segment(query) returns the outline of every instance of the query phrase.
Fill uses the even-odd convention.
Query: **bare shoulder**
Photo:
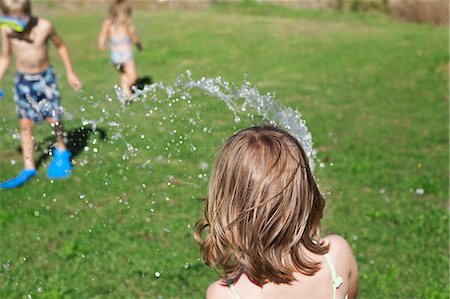
[[[325,244],[329,244],[329,252],[328,254],[332,257],[339,257],[339,259],[344,259],[348,262],[351,262],[354,258],[352,250],[349,244],[346,240],[346,239],[341,236],[337,235],[330,235],[328,236],[327,236],[322,239],[325,243]]]
[[[337,235],[330,235],[323,238],[321,239],[325,241],[325,243],[328,243],[335,248],[340,248],[345,249],[346,247],[350,248],[350,246],[347,241],[347,240],[344,239],[344,237]]]
[[[40,34],[43,34],[47,36],[52,35],[54,31],[53,26],[50,20],[44,18],[36,17],[32,17],[32,20],[29,22],[34,22],[35,26],[36,29],[32,29],[34,30]]]
[[[38,25],[43,28],[49,28],[53,27],[53,26],[50,20],[43,18],[39,17],[35,17],[37,18]]]
[[[225,285],[224,284],[223,280],[218,280],[210,284],[206,292],[206,297],[207,299],[216,298],[230,298],[231,293],[228,293],[227,286]]]
[[[109,26],[113,23],[112,22],[111,18],[107,18],[103,21],[102,25],[105,26]]]
[[[348,242],[342,236],[336,235],[330,235],[322,239],[325,241],[325,244],[329,244],[329,250],[328,254],[333,261],[338,266],[343,268],[341,269],[346,269],[350,272],[357,273],[357,269],[356,262],[352,249]]]
[[[358,269],[356,261],[351,248],[349,244],[342,236],[336,235],[331,235],[323,238],[326,244],[329,244],[329,251],[328,253],[334,264],[335,265],[339,275],[343,276],[345,280],[348,280],[348,294],[349,298],[356,298],[358,293]]]

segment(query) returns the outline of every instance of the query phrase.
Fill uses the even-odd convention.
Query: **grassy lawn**
[[[351,244],[360,267],[360,298],[448,298],[449,288],[448,164],[448,104],[448,28],[402,23],[377,15],[300,11],[269,6],[236,5],[215,7],[202,11],[135,11],[135,19],[145,50],[136,54],[139,73],[152,75],[154,81],[169,85],[189,69],[194,78],[221,76],[225,80],[240,85],[246,78],[264,93],[275,93],[279,102],[301,112],[312,134],[317,154],[315,174],[328,201],[323,222],[323,234],[337,233],[344,236]],[[84,84],[84,90],[77,94],[68,86],[62,64],[53,48],[51,56],[58,75],[66,113],[65,125],[75,151],[75,171],[68,181],[51,181],[46,178],[46,151],[51,133],[48,125],[36,127],[37,158],[42,157],[38,177],[20,189],[0,191],[0,298],[201,298],[210,282],[217,279],[217,273],[203,265],[192,237],[193,226],[202,214],[202,198],[206,193],[209,173],[218,147],[232,132],[258,121],[244,116],[240,123],[235,123],[233,115],[221,101],[194,90],[188,102],[179,95],[169,98],[161,91],[156,102],[150,97],[122,109],[112,87],[120,77],[110,64],[107,52],[97,51],[97,37],[104,14],[102,10],[65,11],[58,7],[36,7],[40,15],[52,20],[69,47],[76,70]],[[5,92],[0,117],[0,181],[15,176],[22,167],[18,129],[11,89],[15,70],[11,66],[0,86]]]

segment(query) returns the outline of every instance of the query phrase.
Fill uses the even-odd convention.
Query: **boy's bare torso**
[[[11,47],[11,49],[15,56],[16,64],[16,70],[22,73],[31,74],[35,74],[43,72],[49,65],[48,40],[53,36],[53,31],[51,23],[47,20],[35,17],[31,17],[28,25],[25,31],[21,33],[11,31],[7,34]]]

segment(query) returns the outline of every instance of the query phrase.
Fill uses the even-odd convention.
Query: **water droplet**
[[[208,164],[205,162],[201,162],[199,165],[200,169],[204,171],[204,170],[208,169]]]
[[[4,265],[3,263],[3,267],[5,270],[9,270],[10,266],[9,261],[7,261]]]

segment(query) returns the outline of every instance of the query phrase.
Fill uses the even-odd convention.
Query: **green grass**
[[[338,233],[349,239],[360,267],[360,298],[448,298],[448,163],[448,33],[446,28],[395,22],[383,16],[329,12],[300,12],[288,9],[248,4],[216,7],[205,11],[175,11],[135,12],[136,23],[143,42],[144,52],[136,54],[139,72],[168,85],[189,68],[195,77],[221,76],[228,81],[241,83],[246,75],[263,93],[274,92],[280,102],[301,112],[311,131],[322,167],[316,166],[315,174],[328,199],[323,224],[323,234]],[[223,103],[195,91],[192,101],[197,110],[193,110],[184,102],[145,104],[138,102],[122,111],[111,87],[118,82],[118,75],[110,65],[107,53],[97,51],[96,39],[104,13],[64,11],[55,7],[39,10],[40,14],[52,20],[69,47],[77,71],[84,84],[84,91],[78,95],[68,87],[62,64],[52,49],[52,60],[60,78],[60,87],[67,112],[65,124],[68,131],[79,128],[84,120],[98,120],[103,116],[120,124],[122,138],[114,139],[117,128],[100,123],[107,136],[104,141],[98,133],[91,134],[87,144],[89,149],[76,156],[73,176],[67,181],[49,181],[42,166],[37,178],[22,188],[0,192],[0,298],[24,298],[29,294],[34,298],[200,298],[211,281],[217,279],[217,273],[202,265],[191,230],[203,211],[201,199],[207,192],[207,180],[217,147],[235,130],[250,125],[251,121],[236,124]],[[11,90],[14,72],[12,65],[0,86],[6,93],[0,113],[0,180],[17,175],[21,165],[18,139],[13,137],[18,127]],[[36,142],[51,136],[49,126],[36,127]],[[128,153],[125,141],[139,150]],[[152,115],[145,115],[153,107],[159,107]],[[424,195],[415,194],[418,188],[424,188]],[[203,162],[210,166],[205,171],[200,166]],[[196,118],[196,126],[188,121]],[[212,133],[202,132],[205,127]]]

